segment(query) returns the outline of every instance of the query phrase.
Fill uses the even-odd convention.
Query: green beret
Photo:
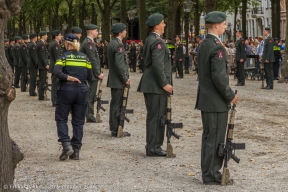
[[[9,40],[10,41],[15,41],[15,38],[14,37],[10,37]]]
[[[39,36],[43,36],[48,34],[47,33],[46,31],[40,31]]]
[[[86,26],[86,30],[91,30],[98,29],[98,26],[93,24],[90,24]]]
[[[4,42],[9,42],[9,39],[4,39]]]
[[[71,28],[72,33],[81,34],[82,33],[82,29],[80,27],[74,26]]]
[[[15,36],[14,38],[16,41],[21,39],[21,37],[19,36]]]
[[[211,11],[213,12],[209,12],[206,16],[205,19],[205,23],[221,23],[226,20],[226,14],[224,12],[216,11]]]
[[[111,32],[117,34],[125,30],[126,29],[126,25],[122,23],[116,23],[114,24],[113,24],[111,28]]]
[[[146,25],[150,27],[154,27],[154,26],[159,24],[160,22],[164,20],[164,16],[161,14],[156,13],[154,14],[153,14],[148,17],[146,21]]]
[[[57,35],[61,34],[60,30],[56,30],[52,31],[51,35],[52,33],[52,36],[59,36]]]
[[[24,34],[20,37],[24,40],[27,40],[28,38],[28,36]]]
[[[272,30],[268,27],[265,27],[264,30],[268,31]]]
[[[29,36],[30,39],[32,39],[38,36],[34,33],[31,33]]]

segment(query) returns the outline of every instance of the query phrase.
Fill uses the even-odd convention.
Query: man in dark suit
[[[96,123],[96,119],[94,115],[94,104],[96,101],[96,93],[99,79],[104,79],[104,75],[101,71],[100,61],[97,49],[94,43],[94,39],[98,36],[98,26],[93,24],[91,24],[86,26],[87,34],[87,36],[81,46],[80,51],[81,52],[85,53],[88,57],[91,63],[92,67],[92,80],[88,82],[90,87],[89,88],[88,105],[86,115],[86,122],[89,123]]]
[[[226,27],[226,15],[222,12],[214,11],[208,13],[205,18],[206,26],[208,30],[208,34],[201,44],[197,55],[197,59],[199,64],[198,71],[199,81],[196,105],[195,108],[202,111],[201,113],[203,128],[201,154],[201,161],[202,179],[204,184],[215,184],[220,185],[221,183],[222,175],[219,170],[221,169],[223,162],[223,157],[218,157],[218,147],[220,143],[224,143],[230,102],[236,104],[238,99],[238,98],[229,86],[229,78],[227,69],[226,52],[219,37],[225,32]]]
[[[167,92],[172,94],[173,88],[171,84],[172,79],[171,74],[171,56],[170,52],[165,43],[160,36],[163,35],[166,24],[164,22],[164,18],[162,14],[152,14],[146,19],[146,24],[150,33],[146,40],[144,48],[144,61],[146,68],[141,79],[138,87],[138,91],[144,93],[144,97],[147,111],[146,122],[146,156],[159,156],[166,157],[166,151],[162,150],[162,148],[165,132],[165,127],[161,125],[160,120],[162,116],[166,115],[167,105]]]
[[[111,40],[107,47],[107,52],[109,69],[109,73],[108,77],[107,86],[111,88],[111,94],[112,100],[111,98],[110,106],[109,125],[112,137],[117,137],[118,128],[119,124],[119,120],[116,116],[117,112],[121,107],[122,105],[123,93],[125,84],[129,85],[130,83],[128,68],[125,59],[125,49],[122,41],[126,36],[126,26],[122,23],[116,23],[111,27],[111,31],[113,34],[113,40]],[[123,132],[123,136],[130,136],[129,132]]]
[[[37,72],[38,64],[38,60],[36,48],[37,36],[35,33],[29,34],[30,42],[28,45],[28,63],[27,65],[29,69],[30,78],[29,91],[29,95],[32,96],[37,96],[36,91],[35,93],[36,86]]]
[[[136,72],[136,56],[137,58],[136,49],[135,42],[133,41],[131,41],[131,45],[129,55],[129,59],[131,63],[130,62],[130,66],[133,70],[133,72]],[[130,70],[131,72],[131,69]]]
[[[36,48],[38,59],[39,80],[38,88],[39,92],[38,96],[38,100],[44,100],[45,96],[44,98],[45,91],[44,93],[46,80],[47,74],[48,69],[49,71],[48,53],[48,51],[46,47],[46,41],[48,37],[47,33],[46,31],[42,31],[39,33],[40,39],[37,44]]]
[[[20,49],[20,44],[22,40],[20,36],[16,36],[14,37],[15,39],[15,44],[13,48],[13,62],[15,70],[15,74],[14,83],[15,88],[20,88],[19,84],[21,73],[22,73],[21,68],[19,68]]]
[[[10,65],[12,69],[13,74],[14,72],[14,66],[13,61],[14,55],[13,57],[14,53],[13,49],[14,47],[15,41],[14,37],[10,37],[9,40],[9,45],[7,47],[7,56],[8,56],[7,58],[8,62]]]
[[[246,62],[245,45],[245,41],[242,36],[242,31],[240,30],[239,29],[236,33],[236,37],[238,38],[236,42],[236,56],[237,70],[236,75],[238,79],[236,86],[243,86],[245,85],[245,81],[244,64],[245,60]]]
[[[27,62],[28,64],[27,51],[28,37],[27,35],[23,35],[21,36],[22,40],[23,40],[21,45],[20,46],[20,52],[19,57],[20,55],[19,62],[19,67],[21,71],[21,92],[26,92],[26,86],[28,78],[27,75]]]
[[[175,39],[176,41],[175,47],[176,47],[175,53],[175,57],[174,58],[176,63],[176,67],[178,72],[178,77],[176,78],[183,78],[183,56],[184,58],[183,49],[183,43],[182,45],[180,39],[179,35],[176,35]]]
[[[263,57],[259,60],[264,64],[264,68],[266,79],[266,87],[263,88],[265,89],[273,89],[274,72],[273,71],[273,63],[275,62],[274,53],[273,49],[274,43],[273,39],[270,34],[270,28],[265,28],[263,31],[263,33],[266,38],[264,44],[264,48],[262,56]]]

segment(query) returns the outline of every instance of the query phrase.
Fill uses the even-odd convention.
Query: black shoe
[[[20,86],[18,85],[13,86],[16,88],[20,88]]]
[[[96,123],[96,119],[88,119],[87,118],[86,123]]]
[[[68,156],[73,154],[74,151],[73,150],[70,145],[70,142],[62,142],[63,150],[62,148],[62,153],[59,158],[61,160],[67,160]]]
[[[268,86],[263,89],[273,89],[273,86]]]
[[[245,85],[241,83],[237,83],[237,84],[234,85],[236,86],[243,86]]]
[[[179,77],[175,77],[179,79],[183,78],[183,76],[177,76]]]
[[[165,157],[167,153],[165,150],[163,150],[159,152],[154,152],[154,153],[147,150],[146,151],[146,156],[150,156],[151,157],[156,156],[160,156]]]
[[[111,132],[111,136],[113,137],[117,137],[117,133],[113,132]]]
[[[68,159],[79,160],[79,151],[81,150],[73,147],[74,153],[68,157],[70,158]]]

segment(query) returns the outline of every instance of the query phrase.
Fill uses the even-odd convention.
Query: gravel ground
[[[111,138],[108,123],[109,105],[105,105],[107,112],[101,112],[102,124],[85,124],[83,143],[79,161],[69,160],[62,162],[58,160],[61,150],[57,139],[56,124],[54,118],[54,109],[49,101],[38,101],[36,97],[29,97],[27,92],[22,94],[18,88],[16,100],[11,104],[9,112],[9,124],[10,134],[25,155],[25,159],[18,164],[15,175],[15,186],[23,191],[85,191],[118,192],[143,191],[156,192],[167,191],[171,192],[182,191],[196,192],[233,191],[288,191],[288,156],[287,139],[288,117],[287,107],[288,85],[275,83],[274,90],[260,90],[261,82],[248,80],[245,87],[237,87],[239,98],[235,123],[234,142],[246,142],[246,150],[240,150],[235,153],[241,159],[240,164],[230,161],[228,167],[235,182],[234,186],[204,186],[201,181],[200,154],[202,127],[200,111],[194,109],[196,98],[197,83],[195,74],[185,75],[184,79],[174,79],[174,94],[172,98],[173,122],[183,122],[184,128],[175,131],[181,136],[179,140],[172,138],[172,144],[177,158],[168,159],[161,157],[145,157],[145,117],[146,113],[143,95],[136,91],[141,74],[137,73],[130,73],[131,83],[130,95],[128,103],[128,108],[134,109],[134,115],[129,115],[130,123],[125,123],[125,129],[133,136],[126,138]],[[110,89],[104,86],[102,99],[110,100]],[[235,89],[235,80],[230,76],[231,87]],[[104,70],[106,77],[104,85],[106,83],[108,70]],[[69,119],[70,135],[71,133],[71,124]],[[166,139],[164,146],[166,149]]]

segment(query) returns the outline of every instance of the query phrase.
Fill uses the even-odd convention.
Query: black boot
[[[70,142],[62,142],[63,150],[62,148],[62,153],[59,158],[61,160],[67,160],[68,156],[72,154],[73,154],[74,151],[73,150],[70,145]]]
[[[74,153],[73,154],[69,156],[69,158],[75,160],[79,160],[79,150],[81,149],[75,148],[73,146]]]

